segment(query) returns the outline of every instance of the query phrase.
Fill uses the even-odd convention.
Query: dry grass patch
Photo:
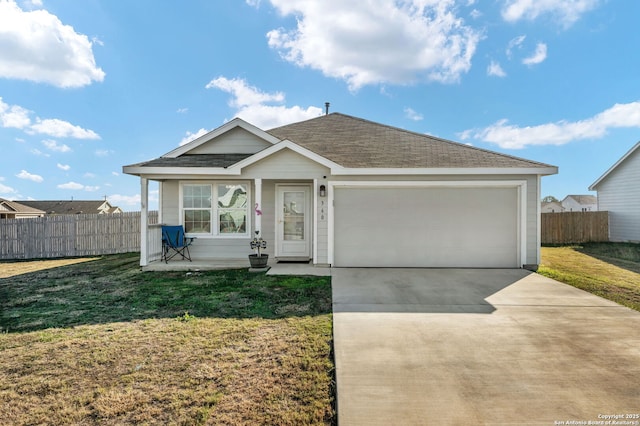
[[[97,260],[99,258],[69,258],[67,259],[39,260],[29,261],[0,262],[0,278],[7,278],[27,273],[35,272],[49,269]]]
[[[549,277],[592,293],[636,310],[640,311],[640,244],[597,244],[593,243],[580,246],[552,247],[542,247],[542,262],[538,272]]]
[[[4,359],[0,368],[0,416],[5,424],[25,425],[32,424],[60,425],[65,424],[273,424],[291,425],[332,423],[330,361],[331,318],[329,314],[313,317],[288,318],[276,320],[250,319],[201,319],[190,316],[176,319],[149,320],[61,329],[52,329],[28,333],[0,335],[0,355]]]

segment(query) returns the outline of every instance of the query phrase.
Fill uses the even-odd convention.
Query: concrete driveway
[[[383,269],[334,269],[332,273],[335,353],[338,397],[338,420],[340,425],[557,425],[571,422],[626,421],[639,423],[640,399],[640,313],[574,288],[523,270]],[[616,419],[605,416],[630,416]]]

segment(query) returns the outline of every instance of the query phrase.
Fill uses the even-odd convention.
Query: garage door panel
[[[334,195],[334,262],[335,266],[438,267],[517,267],[517,188],[336,188]]]

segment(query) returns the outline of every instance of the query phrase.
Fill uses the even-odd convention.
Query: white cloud
[[[525,35],[521,35],[509,41],[506,51],[507,57],[510,58],[512,57],[512,53],[514,48],[521,48],[524,41],[525,41],[526,37]]]
[[[83,177],[88,178],[95,178],[96,176],[95,174],[90,172],[86,172],[83,176]]]
[[[470,16],[474,19],[477,19],[481,17],[483,14],[479,10],[475,9],[474,9],[470,12]]]
[[[19,79],[47,83],[60,87],[80,87],[90,84],[94,81],[103,81],[105,74],[96,64],[92,49],[92,45],[87,36],[76,32],[73,27],[63,24],[58,17],[43,9],[28,11],[22,10],[14,0],[1,0],[0,5],[0,50],[4,53],[0,57],[0,77]],[[34,1],[33,6],[41,6],[41,2]]]
[[[80,190],[84,189],[85,187],[84,185],[74,182],[68,182],[68,183],[57,185],[57,188],[61,189]]]
[[[100,136],[91,130],[87,130],[63,120],[55,119],[46,119],[42,120],[38,118],[35,124],[32,125],[27,133],[31,133],[44,134],[55,137],[64,138],[89,139],[100,139]]]
[[[228,79],[224,77],[219,77],[209,82],[205,87],[208,89],[216,88],[228,93],[234,94],[229,103],[231,107],[240,108],[267,102],[275,102],[280,103],[284,101],[285,97],[282,92],[278,92],[270,94],[262,92],[257,88],[253,86],[249,86],[245,80],[236,78],[232,79]]]
[[[180,114],[184,114],[188,112],[188,108],[179,108],[176,112]]]
[[[524,59],[523,59],[522,63],[526,65],[533,65],[541,63],[547,58],[547,45],[543,43],[538,43],[535,52],[530,56]]]
[[[0,183],[0,194],[6,195],[13,194],[17,193],[17,191],[13,188]],[[0,176],[0,182],[6,181],[5,180],[5,178]]]
[[[54,137],[72,138],[81,139],[100,139],[100,136],[92,130],[87,130],[63,120],[57,119],[43,119],[36,117],[34,124],[30,117],[32,111],[17,105],[10,105],[4,102],[0,96],[0,126],[7,128],[16,128],[21,129],[29,134],[42,134]],[[2,0],[0,0],[0,8],[2,4]]]
[[[595,8],[601,0],[506,0],[502,11],[502,16],[505,21],[512,22],[516,22],[523,19],[534,20],[543,15],[551,15],[557,18],[566,28],[579,19],[582,15]]]
[[[601,138],[606,135],[609,129],[622,128],[640,128],[640,101],[624,104],[616,104],[612,107],[587,119],[573,122],[562,120],[557,122],[531,126],[521,127],[509,124],[507,119],[503,119],[490,126],[483,129],[472,129],[459,134],[463,140],[471,137],[475,139],[496,144],[502,148],[519,149],[534,145],[561,145],[578,140]]]
[[[22,171],[15,176],[21,179],[28,180],[38,183],[40,183],[44,181],[43,177],[39,175],[30,173],[25,170],[20,170]]]
[[[139,207],[141,202],[141,198],[139,194],[131,196],[117,194],[113,194],[108,197],[110,204],[120,206],[134,206]],[[149,198],[151,202],[151,197],[149,197]]]
[[[29,117],[30,111],[22,107],[15,105],[9,105],[3,102],[0,96],[0,122],[4,128],[15,128],[22,129],[30,125],[31,121]]]
[[[297,0],[269,0],[283,16],[296,16],[297,27],[290,29],[281,28],[268,31],[267,36],[269,46],[279,52],[284,59],[299,66],[320,70],[324,75],[345,80],[351,90],[355,91],[364,86],[385,83],[406,85],[425,79],[445,83],[457,82],[462,74],[468,72],[476,47],[482,36],[481,32],[465,25],[463,19],[457,16],[455,0],[371,0],[365,8],[359,0],[327,0],[319,1]]]
[[[96,44],[100,46],[104,46],[104,42],[96,36],[93,36],[91,40],[93,44]]]
[[[203,128],[201,128],[201,129],[194,133],[187,131],[185,137],[180,141],[179,145],[181,146],[186,144],[206,134],[210,131]]]
[[[116,176],[120,176],[120,173],[114,171],[110,173],[113,174],[111,175],[118,177]]]
[[[422,114],[418,113],[411,108],[407,107],[405,108],[404,109],[405,117],[412,120],[416,121],[420,121],[423,120],[424,116]]]
[[[32,9],[40,8],[44,5],[43,4],[42,0],[23,0],[22,3],[25,8]]]
[[[84,186],[84,191],[89,192],[94,192],[100,189],[100,187],[98,186]]]
[[[50,155],[39,150],[34,148],[30,150],[31,154],[38,156],[50,157]]]
[[[0,194],[6,195],[11,194],[15,194],[17,191],[14,189],[8,186],[6,186],[2,184],[0,184]]]
[[[67,165],[62,165],[64,164],[57,163],[57,167],[62,170],[65,171],[67,171],[71,169],[71,166]]]
[[[498,62],[492,60],[488,67],[487,68],[487,75],[492,76],[502,77],[506,77],[506,73]]]
[[[72,151],[70,147],[65,144],[60,145],[54,140],[43,140],[42,143],[46,148],[52,151],[59,152],[68,152]]]
[[[281,105],[266,105],[266,103],[283,103],[286,97],[282,92],[266,93],[255,87],[251,86],[243,79],[228,79],[224,77],[218,77],[207,84],[205,88],[216,88],[232,95],[229,105],[237,110],[235,115],[260,128],[267,129],[316,117],[322,114],[322,108],[310,106],[305,109],[298,106],[288,107]]]
[[[95,155],[99,157],[106,157],[113,153],[114,152],[109,150],[103,149],[99,149],[95,151]]]

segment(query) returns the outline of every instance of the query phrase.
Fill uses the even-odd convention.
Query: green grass
[[[246,269],[197,272],[140,272],[137,266],[138,256],[134,254],[107,256],[99,260],[25,274],[0,280],[0,304],[2,311],[0,318],[0,329],[9,332],[38,330],[44,328],[94,324],[152,318],[172,318],[187,312],[198,317],[235,318],[279,318],[330,313],[331,309],[331,297],[329,279],[325,277],[271,276],[263,274],[249,273]]]
[[[137,254],[105,257],[92,261],[13,275],[0,280],[0,358],[0,417],[5,424],[287,424],[335,424],[333,386],[331,299],[330,279],[325,277],[275,277],[238,270],[194,273],[176,272],[139,272]]]
[[[591,243],[578,246],[542,247],[542,262],[538,271],[541,274],[592,293],[633,309],[640,311],[640,244],[606,243]]]

